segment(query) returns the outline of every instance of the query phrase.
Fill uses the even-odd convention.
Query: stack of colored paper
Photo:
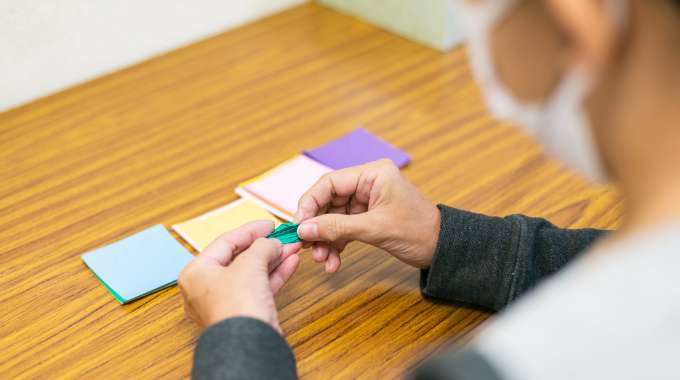
[[[148,229],[112,244],[105,246],[83,255],[82,259],[100,281],[119,303],[124,304],[174,284],[181,270],[194,257],[172,237],[161,224]]]
[[[359,165],[384,158],[390,159],[400,168],[406,165],[410,162],[410,157],[404,152],[385,142],[362,128],[358,128],[353,131],[337,139],[319,147],[304,151],[305,155],[334,170]]]
[[[261,207],[255,201],[248,199],[239,199],[222,207],[187,221],[172,226],[173,229],[186,241],[197,250],[201,251],[221,234],[236,228],[250,221],[257,220],[270,220],[277,224],[278,220],[271,214]]]
[[[321,176],[332,171],[388,157],[398,166],[402,167],[411,161],[407,154],[383,141],[361,127],[337,139],[317,148],[309,150],[282,163],[261,175],[240,184],[235,192],[243,198],[172,227],[179,235],[198,251],[202,250],[221,234],[253,220],[270,220],[277,224],[281,223],[273,215],[291,222],[296,211],[299,199]],[[115,243],[83,255],[82,259],[114,297],[121,303],[126,303],[175,283],[182,268],[192,259],[192,255],[173,239],[163,226],[159,225]],[[296,224],[281,224],[268,236],[278,239],[285,244],[299,241]]]
[[[291,221],[296,211],[299,198],[324,174],[333,170],[303,155],[299,155],[285,162],[261,175],[243,183],[235,191],[241,196],[253,199],[273,214],[285,220]]]

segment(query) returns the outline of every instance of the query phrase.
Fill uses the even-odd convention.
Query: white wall
[[[323,3],[337,9],[381,26],[386,29],[406,37],[444,51],[453,47],[463,39],[463,31],[461,23],[456,19],[454,3],[452,0],[319,0]]]
[[[101,75],[141,61],[150,57],[303,2],[305,0],[0,0],[0,112],[34,99]]]

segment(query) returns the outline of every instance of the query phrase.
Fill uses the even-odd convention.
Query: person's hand
[[[300,243],[290,244],[282,246],[278,240],[262,238],[273,230],[273,223],[269,221],[257,221],[245,225],[222,235],[207,247],[183,269],[179,276],[178,284],[183,296],[186,315],[204,328],[231,317],[244,316],[259,319],[281,332],[278,320],[277,311],[273,296],[286,282],[298,267],[299,259],[297,252],[301,247]]]
[[[358,240],[383,249],[402,261],[418,268],[426,268],[430,266],[437,242],[439,233],[440,214],[438,209],[401,175],[398,168],[389,160],[385,159],[329,173],[323,176],[300,198],[295,219],[301,224],[298,230],[298,236],[308,242],[313,242],[312,258],[318,262],[325,262],[326,273],[336,272],[340,265],[340,253],[349,241]]]

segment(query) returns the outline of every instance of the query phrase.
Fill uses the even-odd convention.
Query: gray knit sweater
[[[560,229],[543,219],[517,215],[503,217],[491,217],[455,209],[440,205],[441,219],[441,230],[435,255],[431,268],[421,271],[420,288],[425,297],[472,305],[498,311],[565,265],[602,235],[605,231],[590,229]],[[297,379],[295,359],[285,340],[274,330],[263,322],[249,318],[233,318],[221,322],[206,330],[199,339],[194,356],[193,379]],[[502,379],[501,375],[480,355],[473,350],[469,350],[427,361],[411,375],[417,379]]]

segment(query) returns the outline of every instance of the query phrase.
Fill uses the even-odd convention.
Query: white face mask
[[[584,68],[576,67],[564,76],[554,92],[542,103],[525,103],[515,99],[498,78],[490,55],[489,36],[495,25],[516,0],[479,0],[474,3],[458,0],[457,4],[466,24],[468,37],[467,48],[472,69],[476,79],[483,91],[488,109],[495,118],[516,124],[535,136],[548,153],[563,161],[565,165],[583,174],[589,179],[600,182],[605,182],[607,178],[597,150],[584,106],[585,101],[595,82]],[[607,0],[607,4],[618,22],[623,20],[624,0]]]

